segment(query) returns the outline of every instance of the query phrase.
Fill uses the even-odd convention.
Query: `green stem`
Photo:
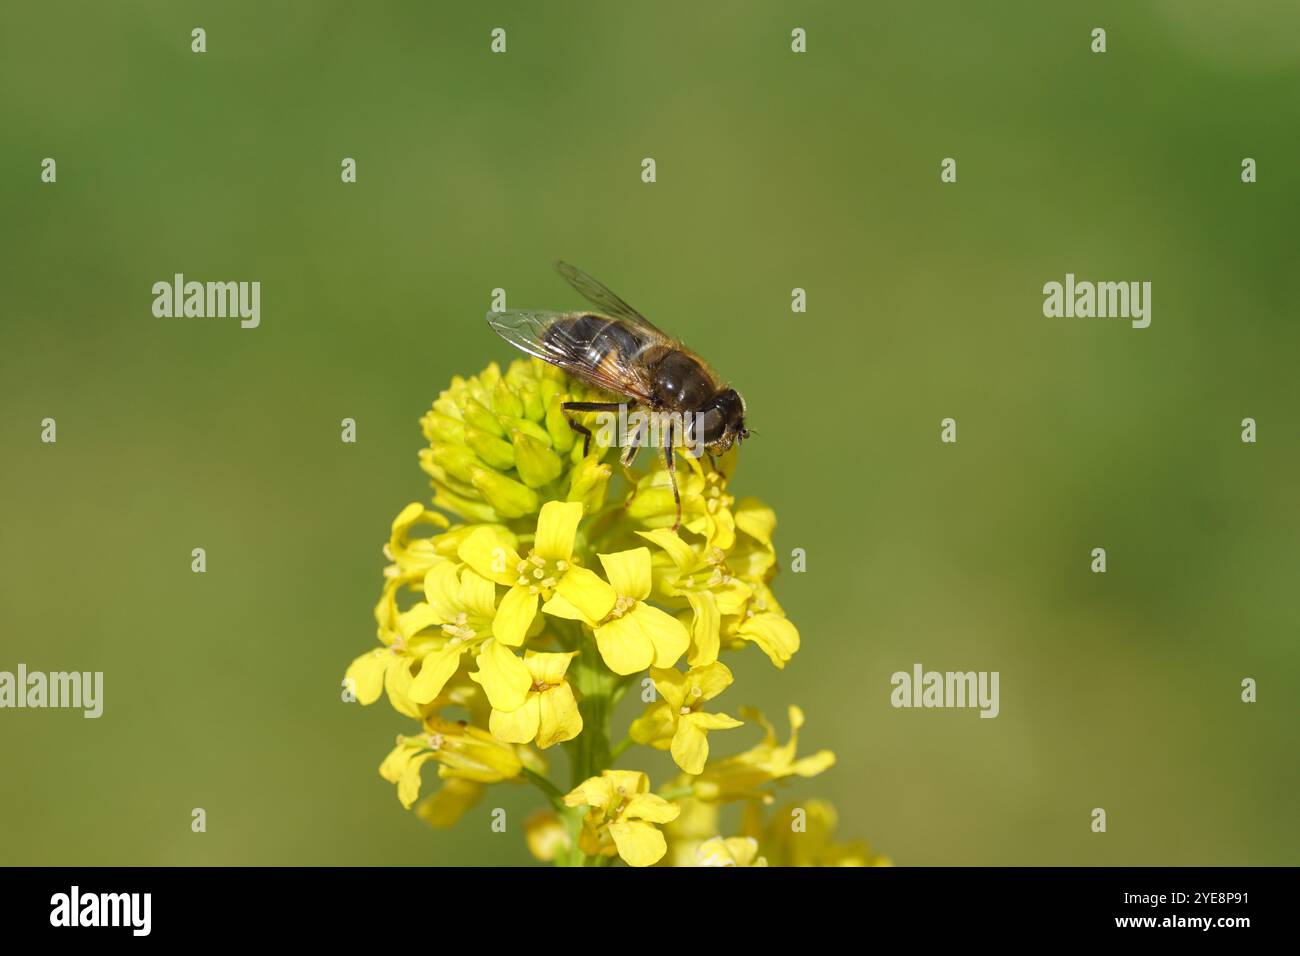
[[[521,771],[525,777],[545,794],[557,811],[562,811],[566,808],[563,801],[564,793],[546,777],[524,766]]]
[[[569,673],[574,687],[580,694],[579,711],[583,720],[583,731],[571,744],[572,775],[571,786],[577,786],[590,777],[599,775],[611,763],[611,753],[608,735],[608,722],[619,679],[603,665],[592,636],[584,631],[578,645],[580,652]]]
[[[583,728],[579,736],[565,745],[570,757],[572,788],[605,771],[634,742],[626,737],[615,747],[611,748],[609,737],[609,720],[616,705],[632,682],[632,678],[619,678],[604,665],[593,635],[587,628],[575,623],[562,628],[570,639],[566,644],[579,652],[573,661],[566,676],[579,696],[578,708],[583,720]],[[556,860],[557,865],[578,866],[608,865],[611,861],[603,857],[588,857],[577,845],[587,808],[566,808],[560,795],[557,805],[570,836],[571,846],[568,855]]]

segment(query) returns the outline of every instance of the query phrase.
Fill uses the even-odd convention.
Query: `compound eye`
[[[720,440],[725,429],[725,422],[721,411],[716,407],[711,407],[695,416],[692,429],[694,438],[704,445],[711,445]]]

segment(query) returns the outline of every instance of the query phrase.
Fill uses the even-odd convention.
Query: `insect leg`
[[[586,427],[568,416],[568,412],[609,411],[616,411],[621,407],[621,403],[593,402],[563,402],[560,409],[566,413],[566,418],[572,430],[584,436],[583,454],[585,458],[588,453],[592,437],[591,431]]]
[[[643,424],[629,437],[629,441],[621,457],[621,462],[625,479],[631,490],[624,502],[623,508],[627,509],[635,498],[638,492],[636,476],[631,470],[631,466],[641,447],[641,442],[645,436],[648,426]]]
[[[648,429],[647,423],[643,423],[628,438],[628,443],[621,456],[621,462],[624,467],[625,471],[630,468],[637,455],[639,449]]]
[[[671,530],[675,532],[680,528],[682,513],[681,499],[675,472],[675,455],[673,425],[669,422],[667,439],[665,446],[665,459],[676,506],[676,518]]]

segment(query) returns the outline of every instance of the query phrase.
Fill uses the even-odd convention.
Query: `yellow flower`
[[[719,836],[705,841],[698,847],[696,861],[699,867],[749,867],[753,866],[764,867],[768,865],[766,859],[758,855],[759,851],[759,843],[754,837],[736,837],[724,839]]]
[[[801,708],[791,705],[789,709],[791,736],[785,745],[778,745],[775,729],[757,710],[741,708],[741,715],[757,722],[765,729],[764,740],[749,750],[707,765],[702,773],[693,780],[694,795],[700,799],[719,802],[748,798],[771,799],[770,793],[763,789],[767,784],[790,776],[811,777],[819,774],[834,764],[835,756],[830,750],[823,750],[809,757],[796,759],[798,732],[805,720]]]
[[[735,539],[735,519],[731,510],[733,499],[726,491],[727,482],[724,473],[710,469],[706,473],[699,460],[686,454],[678,457],[688,467],[676,470],[678,489],[681,497],[682,527],[705,538],[710,546],[728,550],[733,546]],[[647,528],[670,528],[676,520],[677,506],[671,490],[671,480],[660,456],[656,456],[655,463],[647,474],[638,481],[634,494],[626,507],[627,516]]]
[[[538,748],[545,749],[578,736],[583,726],[574,695],[564,676],[570,662],[578,653],[540,653],[531,651],[525,651],[524,662],[533,679],[523,706],[513,711],[493,710],[489,725],[490,732],[501,741],[522,744],[536,741]]]
[[[664,865],[676,867],[693,867],[697,865],[697,852],[700,844],[719,833],[720,805],[685,796],[676,802],[680,809],[680,816],[663,827],[668,845],[668,854]]]
[[[684,673],[671,669],[650,669],[660,700],[648,707],[644,715],[632,723],[630,737],[638,743],[651,745],[658,749],[669,749],[676,764],[688,774],[700,774],[704,769],[709,750],[707,731],[740,727],[743,723],[725,714],[706,713],[700,709],[705,702],[715,697],[734,681],[731,671],[719,661],[706,666],[693,668]]]
[[[444,530],[449,527],[449,522],[444,515],[426,508],[418,502],[413,502],[405,507],[392,522],[389,542],[384,546],[384,554],[393,564],[384,572],[388,578],[410,573],[422,575],[440,559],[448,556],[444,548],[440,550],[442,535],[413,538],[410,533],[417,525],[425,525]]]
[[[727,565],[737,577],[749,586],[748,601],[738,610],[733,607],[724,610],[723,630],[726,646],[736,647],[748,642],[756,643],[777,668],[783,668],[801,646],[799,634],[793,623],[788,620],[768,585],[776,572],[776,562],[772,536],[776,522],[775,512],[755,499],[746,497],[737,507],[735,518],[738,531],[736,545],[727,556]]]
[[[570,807],[588,806],[579,840],[579,847],[589,855],[619,856],[631,866],[641,867],[655,864],[665,855],[667,848],[665,838],[655,825],[671,822],[681,811],[675,804],[649,792],[649,777],[642,772],[606,770],[600,776],[590,778],[566,795],[563,802]]]
[[[423,734],[412,736],[398,736],[396,745],[381,765],[380,774],[386,780],[397,785],[399,801],[409,809],[418,796],[421,783],[420,773],[424,764],[431,760],[439,762],[439,776],[485,783],[497,782],[517,776],[523,767],[520,759],[512,747],[497,740],[479,728],[431,717],[425,723]]]
[[[510,650],[507,641],[494,635],[493,625],[496,614],[494,584],[469,568],[461,568],[449,561],[443,561],[430,570],[425,579],[425,601],[400,616],[399,631],[405,639],[432,627],[440,629],[443,636],[434,647],[422,656],[420,670],[406,692],[412,700],[422,704],[434,700],[457,671],[463,654],[474,650],[479,671],[469,676],[482,685],[492,706],[497,709],[513,710],[523,705],[531,680],[528,669]]]
[[[688,654],[688,663],[693,666],[710,664],[717,660],[720,647],[720,631],[722,615],[742,615],[751,594],[749,586],[732,575],[728,569],[726,553],[719,548],[707,546],[694,547],[668,528],[637,533],[658,546],[671,562],[671,567],[659,567],[654,577],[658,592],[668,600],[683,599],[692,610],[691,641]]]
[[[766,584],[750,584],[751,593],[742,611],[733,618],[724,619],[722,631],[726,638],[726,646],[741,646],[748,641],[756,644],[776,667],[783,668],[800,647],[800,637],[797,629],[783,613]]]
[[[800,804],[791,804],[777,810],[766,827],[762,827],[760,807],[754,802],[748,806],[742,820],[742,831],[762,847],[775,865],[800,867],[821,866],[860,867],[892,866],[889,857],[873,853],[864,841],[856,841],[839,845],[832,840],[838,823],[838,817],[832,805],[825,801],[813,799]]]
[[[685,626],[671,615],[646,603],[652,584],[650,551],[644,547],[612,554],[598,554],[609,583],[592,574],[579,577],[567,576],[559,582],[555,595],[542,607],[546,613],[563,618],[581,621],[593,628],[599,653],[610,670],[619,675],[637,674],[651,666],[672,667],[687,649],[690,638]]]
[[[429,569],[455,555],[454,534],[446,533],[425,537],[411,537],[412,529],[422,524],[445,530],[449,523],[443,515],[428,510],[417,502],[406,506],[392,522],[389,542],[384,547],[384,554],[392,563],[384,570],[385,582],[381,597],[374,610],[381,646],[355,658],[345,676],[361,705],[371,705],[385,689],[393,706],[400,713],[419,718],[425,709],[409,698],[408,691],[413,679],[412,669],[432,643],[428,635],[410,643],[402,630],[403,612],[398,608],[397,595],[402,586],[420,587]]]
[[[778,569],[774,510],[754,498],[735,499],[728,487],[738,458],[732,449],[714,467],[680,454],[681,527],[663,456],[651,456],[647,472],[628,474],[628,497],[607,504],[614,451],[597,441],[586,456],[562,405],[610,398],[538,359],[526,359],[451,382],[420,421],[428,445],[419,455],[434,490],[432,506],[411,502],[392,520],[375,617],[378,645],[352,660],[345,677],[358,702],[368,706],[385,693],[394,710],[419,721],[419,732],[399,738],[379,769],[402,803],[435,828],[452,826],[497,782],[535,785],[552,805],[526,818],[523,837],[535,858],[563,865],[606,863],[620,857],[631,866],[860,865],[883,861],[860,843],[836,844],[834,809],[814,800],[763,821],[777,784],[785,778],[816,776],[835,762],[829,750],[800,758],[795,751],[804,714],[790,707],[791,734],[785,745],[758,711],[738,711],[763,726],[763,740],[738,755],[710,761],[709,731],[736,728],[742,721],[704,708],[734,681],[719,655],[754,644],[780,669],[799,648],[800,637],[770,588]],[[671,789],[653,794],[646,773],[607,769],[633,743],[669,752],[682,774]],[[659,695],[613,747],[608,724],[633,675],[649,669]],[[542,751],[563,742],[579,785],[565,796],[550,779]],[[718,823],[725,801],[745,802],[739,834],[725,839]],[[441,787],[420,799],[423,767],[436,763]],[[603,296],[584,276],[560,269],[585,294]]]
[[[496,612],[494,631],[506,643],[518,647],[534,623],[539,601],[550,598],[562,582],[580,582],[590,578],[598,580],[594,573],[575,564],[573,554],[578,527],[583,515],[583,505],[579,502],[550,501],[541,507],[533,547],[524,558],[515,549],[514,535],[491,527],[482,527],[468,536],[459,548],[459,557],[480,576],[509,588]]]
[[[748,497],[739,501],[734,514],[736,527],[742,534],[728,554],[728,564],[741,579],[766,583],[771,578],[776,561],[772,537],[776,524],[775,512],[756,498]]]
[[[526,818],[524,824],[525,842],[531,854],[540,861],[549,862],[568,852],[571,846],[571,838],[559,815],[553,810],[546,808],[534,812]]]
[[[405,650],[405,646],[395,645],[373,649],[354,659],[344,675],[360,704],[367,705],[374,703],[387,686],[390,700],[395,709],[408,716],[420,717],[419,708],[409,701],[407,693],[412,679],[411,670],[413,659]]]

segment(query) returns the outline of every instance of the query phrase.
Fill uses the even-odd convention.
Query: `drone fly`
[[[584,456],[589,450],[592,432],[568,413],[610,412],[641,407],[652,413],[667,413],[669,422],[662,445],[676,505],[675,531],[681,523],[681,501],[675,473],[674,446],[684,443],[705,449],[713,458],[751,435],[745,424],[746,405],[738,392],[722,381],[702,358],[662,331],[597,280],[567,263],[559,262],[556,269],[596,310],[564,312],[525,310],[487,313],[488,325],[515,347],[558,367],[592,387],[623,397],[621,402],[565,402],[562,407],[571,428],[584,436]],[[640,428],[626,443],[622,456],[623,465],[631,465],[646,433]]]

